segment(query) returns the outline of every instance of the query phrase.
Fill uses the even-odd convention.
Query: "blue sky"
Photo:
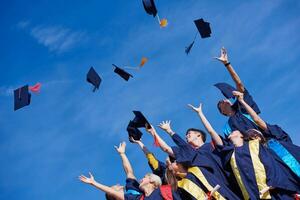
[[[230,61],[262,110],[261,116],[268,122],[281,125],[290,135],[296,144],[300,145],[299,109],[298,100],[300,96],[299,74],[300,36],[300,2],[295,0],[239,1],[201,1],[197,0],[157,1],[160,17],[167,17],[170,26],[162,30],[158,25],[157,21],[145,13],[140,1],[126,1],[121,0],[109,1],[54,1],[3,1],[0,11],[1,32],[0,65],[1,69],[0,80],[0,199],[48,200],[83,199],[104,199],[103,193],[84,185],[77,180],[78,175],[92,171],[99,182],[107,184],[124,183],[125,178],[119,158],[113,147],[121,141],[127,139],[126,125],[133,116],[131,110],[141,110],[152,124],[156,125],[163,120],[171,120],[175,131],[182,134],[190,127],[203,128],[195,114],[186,107],[188,103],[197,104],[202,101],[204,112],[219,133],[226,119],[217,112],[216,103],[222,96],[212,85],[217,82],[232,82],[224,66],[211,58],[219,55],[220,47],[225,46],[228,50]],[[40,94],[33,94],[31,105],[14,112],[12,90],[26,84],[33,85],[37,82],[43,83]],[[189,56],[185,55],[184,48],[192,40],[196,30],[192,20],[203,18],[211,23],[212,37],[208,39],[197,39]],[[133,72],[134,78],[126,82],[112,72],[112,63],[123,65],[137,65],[143,55],[150,59],[141,71]],[[134,165],[136,176],[140,177],[149,170],[142,153],[135,145],[127,144],[128,157]],[[84,79],[90,66],[94,66],[103,79],[100,90],[95,93],[91,92],[92,88]],[[162,159],[166,156],[152,146],[152,138],[145,133],[142,141]],[[159,131],[168,142],[172,144],[167,136]]]

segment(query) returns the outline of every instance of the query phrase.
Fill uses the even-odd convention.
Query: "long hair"
[[[178,186],[177,185],[177,179],[175,175],[171,170],[167,168],[165,173],[165,177],[167,182],[167,184],[171,185],[171,187],[173,191],[177,191]]]
[[[267,142],[267,140],[259,130],[253,129],[249,129],[246,131],[246,135],[244,136],[244,140],[248,140],[248,141],[253,139],[254,138],[259,137],[260,139],[260,143],[262,144],[266,144]]]

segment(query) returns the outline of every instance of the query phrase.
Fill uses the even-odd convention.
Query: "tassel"
[[[42,83],[37,83],[33,86],[29,86],[29,90],[32,92],[36,92],[34,93],[40,92],[41,84]]]

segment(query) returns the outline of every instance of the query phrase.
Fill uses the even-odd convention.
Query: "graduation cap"
[[[236,90],[234,87],[226,83],[216,83],[218,84],[213,85],[218,88],[227,99],[234,98],[235,98],[233,94],[231,93]]]
[[[115,67],[114,72],[120,76],[125,80],[128,81],[130,77],[134,77],[133,76],[124,70],[120,68],[114,64],[111,64]]]
[[[93,92],[97,91],[96,90],[97,88],[98,90],[101,82],[102,81],[100,77],[93,67],[91,67],[88,72],[86,78],[87,82],[91,83],[94,87]]]
[[[195,41],[198,34],[199,32],[201,37],[202,38],[206,38],[210,37],[211,33],[210,23],[204,21],[202,17],[201,19],[194,20],[194,22],[198,30],[195,35],[193,40],[191,44],[187,46],[185,50],[186,54],[190,54],[189,53],[191,50],[193,46]]]
[[[140,140],[143,134],[135,125],[136,124],[132,121],[130,121],[127,127],[128,137],[129,135],[129,141],[132,142],[130,139],[131,137],[135,140]]]
[[[202,17],[201,19],[195,20],[194,22],[200,34],[201,38],[205,38],[210,37],[211,32],[210,23],[204,21]]]
[[[147,61],[148,63],[148,58],[144,57],[143,56],[139,65],[135,67],[127,66],[123,67],[126,69],[131,69],[138,70],[142,68],[145,64]]]
[[[143,5],[145,10],[149,15],[153,15],[153,17],[157,17],[159,23],[161,27],[166,27],[168,23],[167,20],[168,19],[164,19],[160,20],[157,9],[155,5],[155,4],[154,0],[142,0]]]
[[[151,126],[150,124],[143,114],[139,111],[133,111],[134,115],[135,113],[135,119],[134,117],[133,122],[136,128],[139,128],[143,127],[148,129],[152,127]]]
[[[15,111],[26,106],[30,105],[31,99],[31,94],[29,91],[36,93],[40,91],[41,85],[41,83],[38,83],[33,86],[30,86],[26,85],[14,90],[14,111]]]

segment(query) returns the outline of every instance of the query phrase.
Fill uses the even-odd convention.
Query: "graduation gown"
[[[233,131],[238,130],[243,134],[249,129],[259,129],[258,127],[251,118],[244,107],[236,100],[232,107],[235,111],[235,113],[233,116],[229,116],[228,122],[225,125],[223,131],[226,137],[227,136]],[[247,89],[245,89],[244,94],[244,99],[247,104],[258,114],[260,113],[259,107],[257,105],[250,94]]]
[[[205,191],[201,188],[204,188],[203,184],[201,184],[193,174],[188,172],[186,176],[180,180],[178,180],[178,188],[176,192],[180,197],[183,200],[195,200],[204,199],[207,195]],[[167,182],[165,178],[166,164],[156,159],[154,155],[152,153],[148,153],[147,155],[148,163],[153,173],[157,175],[167,184]]]
[[[216,199],[229,199],[233,200],[236,199],[240,199],[236,194],[231,191],[227,185],[229,184],[221,168],[218,163],[220,160],[211,150],[211,145],[207,143],[202,146],[196,150],[192,148],[189,144],[184,141],[177,133],[172,136],[173,141],[179,146],[177,147],[172,147],[175,157],[177,162],[183,163],[189,167],[188,171],[192,178],[193,182],[198,184],[205,192],[205,193],[209,193],[216,185],[220,185],[222,187],[218,191],[214,193],[213,197]]]
[[[288,134],[277,125],[273,125],[267,124],[267,131],[263,131],[263,135],[268,140],[267,145],[272,151],[277,156],[283,161],[298,178],[300,181],[300,147],[294,144]]]
[[[242,191],[244,199],[256,200],[257,199],[293,199],[293,195],[300,191],[300,184],[293,176],[288,168],[276,159],[274,157],[268,148],[260,144],[259,140],[252,140],[250,141],[244,141],[244,144],[240,147],[235,147],[231,144],[224,141],[225,146],[218,146],[218,149],[223,153],[223,161],[225,165],[230,165],[232,169],[240,188]],[[272,186],[274,189],[267,191],[261,198],[259,192],[268,186]]]
[[[139,192],[141,194],[136,194],[125,192],[124,197],[125,200],[141,200],[139,199],[148,200],[164,200],[163,195],[160,188],[155,189],[148,197],[145,197],[142,192],[139,188],[139,184],[137,180],[133,179],[126,179],[126,188],[130,188],[131,190]],[[175,200],[181,200],[180,195],[175,192],[172,191],[172,199]]]

